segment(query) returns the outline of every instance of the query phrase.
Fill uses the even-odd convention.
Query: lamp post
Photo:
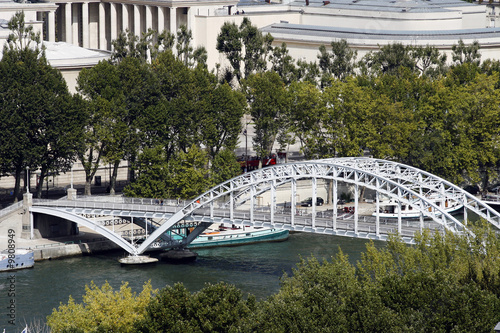
[[[245,136],[245,174],[248,170],[248,156],[247,151],[248,147],[247,132],[247,125],[246,123],[246,127],[243,133]]]
[[[27,166],[26,169],[26,193],[30,193],[29,188],[29,166]]]

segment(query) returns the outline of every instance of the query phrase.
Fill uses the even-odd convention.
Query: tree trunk
[[[116,181],[118,172],[118,168],[120,163],[119,159],[118,161],[115,161],[113,165],[113,169],[112,174],[110,178],[110,194],[113,195],[115,194],[116,186]]]
[[[17,167],[15,173],[15,184],[13,196],[14,196],[14,202],[18,202],[19,198],[20,190],[20,186],[21,170],[23,170],[19,167]]]
[[[36,188],[36,197],[38,198],[42,198],[43,186],[46,176],[47,172],[45,168],[43,166],[40,173],[40,176],[39,181]],[[48,194],[47,192],[47,196],[48,198]]]
[[[91,176],[87,176],[86,179],[84,194],[84,195],[89,196],[91,195],[91,182],[93,177]]]

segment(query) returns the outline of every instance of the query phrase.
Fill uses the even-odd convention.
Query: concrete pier
[[[150,256],[138,255],[131,255],[120,259],[119,261],[121,265],[137,265],[152,264],[158,262],[158,259],[149,257]]]

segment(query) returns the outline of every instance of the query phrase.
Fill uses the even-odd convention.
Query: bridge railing
[[[19,202],[13,204],[7,207],[0,210],[0,218],[1,218],[9,214],[14,211],[18,210],[19,209],[23,206],[23,201],[19,201]]]
[[[88,202],[106,202],[115,203],[147,205],[161,205],[176,207],[184,207],[189,201],[185,200],[175,199],[147,198],[139,198],[109,195],[105,196],[80,196],[76,199]]]

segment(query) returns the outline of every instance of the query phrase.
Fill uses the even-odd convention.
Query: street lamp
[[[247,131],[247,128],[244,129],[243,133],[245,136],[245,173],[247,172],[248,168],[248,156],[247,152],[248,148]],[[246,126],[247,127],[247,123]]]
[[[26,169],[26,193],[30,193],[29,188],[29,166],[27,166]]]

